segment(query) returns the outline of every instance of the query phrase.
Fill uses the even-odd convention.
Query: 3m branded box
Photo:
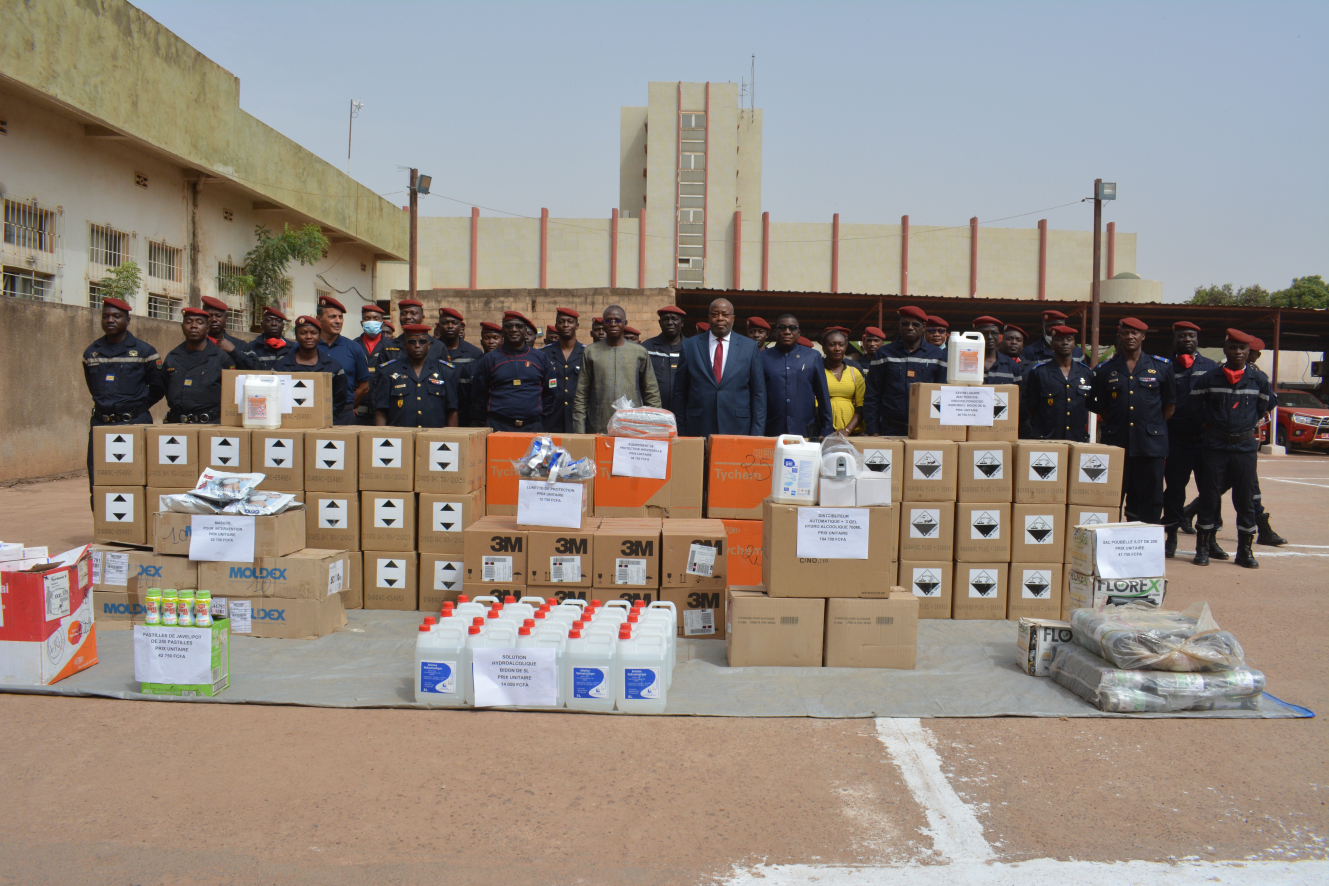
[[[359,489],[359,450],[361,435],[358,431],[349,429],[322,429],[305,433],[305,474],[303,488],[308,491],[353,493]]]
[[[50,685],[97,663],[96,633],[92,603],[91,560],[87,547],[82,546],[51,559],[56,562],[36,565],[22,571],[0,570],[3,593],[0,626],[0,684]]]
[[[436,613],[441,609],[443,602],[449,600],[456,602],[458,597],[463,591],[464,565],[459,555],[437,554],[421,554],[419,558],[418,579],[418,609],[422,612]],[[372,553],[365,556],[376,556]]]
[[[145,489],[145,508],[148,515],[161,512],[169,509],[164,500],[169,496],[182,494],[193,491],[193,485],[186,487],[149,487]]]
[[[998,441],[1013,442],[1018,439],[1020,389],[1018,385],[993,385],[994,397],[994,414],[992,426],[972,425],[968,427],[967,438],[968,442],[989,442]]]
[[[708,438],[707,516],[711,518],[726,518],[760,520],[762,512],[762,501],[771,494],[771,477],[774,448],[772,438],[764,437],[715,435]]]
[[[1066,504],[1068,448],[1065,443],[1058,441],[1024,441],[1016,442],[1014,449],[1014,503]]]
[[[763,523],[763,585],[771,597],[858,597],[885,598],[893,581],[899,540],[901,511],[899,507],[848,508],[803,508],[793,505],[778,504],[767,500]],[[863,532],[863,516],[867,518],[866,539]],[[954,504],[945,505],[953,511]]]
[[[144,550],[133,550],[127,553],[127,582],[116,590],[144,590],[152,588],[196,589],[200,587],[198,583],[198,563],[182,556],[163,555]],[[102,553],[103,578],[106,573],[107,555]],[[97,571],[94,563],[94,576]]]
[[[723,590],[728,583],[727,558],[727,529],[721,520],[670,520],[662,523],[661,562],[661,587],[682,587]]]
[[[419,590],[417,575],[418,555],[410,551],[393,552],[365,552],[363,557],[364,581],[364,609],[418,610]]]
[[[246,473],[251,471],[251,430],[239,427],[200,427],[198,431],[198,455],[200,471],[209,467],[232,473]],[[197,474],[192,482],[197,482]]]
[[[134,639],[135,679],[140,681],[140,693],[146,695],[178,697],[215,697],[230,686],[230,626],[228,618],[218,618],[206,627],[140,626],[135,629]]]
[[[415,430],[410,428],[367,427],[362,429],[359,444],[359,488],[363,490],[413,492],[415,459],[414,440]]]
[[[140,486],[93,486],[93,537],[98,541],[137,545],[147,544],[146,497],[145,487]]]
[[[901,560],[898,566],[898,582],[914,595],[919,600],[919,618],[950,619],[952,614],[953,572],[954,560],[919,561]]]
[[[631,438],[598,436],[595,445],[596,475],[594,487],[594,515],[607,517],[701,518],[703,503],[702,489],[705,472],[705,439],[698,437],[681,437],[669,442],[668,477],[662,480],[614,475],[613,468],[616,446],[640,443]]]
[[[877,600],[849,599],[828,599],[825,620],[824,667],[911,669],[915,668],[920,601],[912,594],[895,587],[887,599]]]
[[[321,600],[262,597],[224,597],[232,634],[275,639],[315,639],[335,632],[345,625],[347,621],[340,595],[334,595]],[[214,596],[214,605],[219,599]]]
[[[602,518],[593,543],[593,564],[592,587],[620,592],[642,589],[657,589],[660,585],[661,520],[652,518]]]
[[[891,480],[891,501],[895,503],[903,500],[903,484],[906,473],[903,468],[905,439],[900,437],[859,436],[848,439],[864,456],[866,469],[876,478],[886,477]]]
[[[531,594],[525,585],[508,584],[496,585],[498,584],[468,583],[463,585],[462,591],[472,602],[482,597],[487,597],[495,599],[501,602],[505,596],[512,596],[518,600],[523,596],[535,596],[548,597],[552,588],[538,588],[535,593]],[[561,593],[581,599],[587,599],[580,590],[574,594],[570,589]]]
[[[1022,504],[1012,505],[1012,543],[1010,560],[1014,562],[1047,563],[1064,562],[1063,554],[1065,546],[1065,506],[1053,504]]]
[[[958,461],[957,502],[1011,502],[1013,495],[1012,444],[1004,441],[991,441],[982,443],[969,442],[958,444]]]
[[[463,531],[485,515],[485,490],[481,488],[468,493],[419,493],[418,498],[417,534],[418,547],[421,552],[455,555],[459,558],[463,551]]]
[[[977,562],[1009,560],[1011,555],[1011,504],[1004,502],[987,503],[963,502],[955,505],[955,532],[954,559],[958,561]]]
[[[516,514],[518,494],[518,478],[514,462],[525,454],[535,433],[489,433],[485,438],[487,470],[485,483],[486,495],[486,514],[491,515],[512,516]],[[595,434],[550,435],[555,445],[563,447],[573,459],[595,458]],[[587,481],[591,504],[587,514],[594,516],[595,487],[596,479]]]
[[[193,487],[201,472],[199,460],[199,428],[182,425],[150,426],[146,428],[146,486],[151,487]]]
[[[198,585],[209,590],[215,597],[273,597],[318,600],[340,595],[348,586],[352,576],[348,552],[317,549],[303,549],[287,556],[258,558],[253,563],[203,562],[198,564]]]
[[[659,600],[674,603],[677,622],[677,636],[694,639],[725,640],[725,606],[727,594],[725,590],[671,587],[659,589]]]
[[[900,520],[898,550],[900,559],[911,560],[954,560],[955,526],[955,504],[948,502],[906,502],[899,506]]]
[[[615,588],[592,588],[589,592],[593,598],[598,598],[605,602],[613,600],[622,600],[634,605],[638,600],[648,605],[660,598],[660,588],[641,588],[628,585],[623,585]],[[538,587],[536,591],[548,590],[544,587]]]
[[[764,593],[761,586],[728,588],[726,605],[726,647],[728,663],[731,667],[786,666],[793,667],[821,667],[822,661],[826,601],[821,598],[773,598]]]
[[[941,425],[941,390],[945,385],[930,383],[915,383],[910,386],[908,421],[909,439],[929,441],[936,440],[962,442],[967,439],[967,428],[962,425]]]
[[[1120,508],[1115,506],[1111,507],[1106,507],[1094,505],[1080,505],[1072,504],[1067,506],[1067,514],[1065,528],[1064,562],[1070,564],[1075,527],[1083,525],[1099,525],[1120,522]]]
[[[1130,603],[1157,607],[1161,607],[1167,590],[1167,581],[1166,577],[1140,578],[1117,578],[1109,579],[1083,574],[1071,569],[1068,574],[1067,592],[1071,609],[1086,608],[1096,608],[1103,605],[1122,605]]]
[[[745,586],[760,584],[763,558],[762,537],[762,520],[734,520],[726,519],[721,521],[725,525],[728,538],[728,554],[727,559],[728,581],[730,585]]]
[[[955,502],[957,492],[957,470],[958,444],[940,440],[907,440],[904,449],[904,472],[901,501],[918,501]]]
[[[1072,630],[1068,622],[1051,619],[1033,618],[1020,618],[1019,623],[1016,660],[1021,669],[1031,676],[1046,677],[1057,648],[1073,642]]]
[[[304,494],[306,510],[306,544],[312,547],[353,551],[361,551],[360,496],[355,492],[308,492]]]
[[[265,474],[264,486],[284,490],[304,489],[304,465],[305,447],[303,431],[285,428],[278,430],[251,430],[251,470]]]
[[[545,586],[590,588],[592,584],[595,535],[602,522],[600,518],[585,518],[580,529],[527,530],[527,558],[530,586]]]
[[[466,565],[466,582],[525,586],[528,579],[528,563],[526,551],[527,531],[517,526],[515,516],[488,516],[477,521],[463,531],[463,558]]]
[[[1007,620],[1020,620],[1025,618],[1046,619],[1055,619],[1060,617],[1063,565],[1058,563],[1035,563],[1011,562],[1008,586]]]
[[[1121,491],[1124,473],[1124,448],[1097,444],[1072,442],[1069,447],[1067,502],[1074,505],[1096,505],[1104,507],[1118,507],[1121,501]]]
[[[420,429],[416,435],[415,491],[425,493],[465,494],[484,488],[486,469],[486,438],[490,430],[486,428],[449,428],[445,429]]]
[[[416,546],[415,522],[417,506],[414,492],[395,492],[363,491],[361,495],[361,547],[365,550],[414,550]]]
[[[94,485],[117,486],[146,486],[145,425],[112,425],[92,427],[93,481]]]
[[[984,563],[956,563],[953,591],[952,618],[959,620],[1002,620],[1006,618],[1007,598],[1007,584],[1009,564],[1005,562]]]
[[[281,425],[283,429],[315,429],[329,427],[333,424],[331,375],[325,373],[274,373],[286,380],[282,406]],[[274,375],[243,370],[222,370],[221,425],[232,427],[241,427],[246,409],[251,413],[267,404],[262,401],[243,403],[243,383],[247,375]],[[262,415],[254,414],[252,418],[267,418],[266,414]]]
[[[236,519],[253,519],[255,527],[254,557],[282,557],[307,547],[305,506],[293,504],[280,514]],[[152,515],[152,545],[155,553],[189,557],[192,530],[191,521],[196,515],[174,512],[163,512]]]
[[[1164,550],[1165,534],[1162,526],[1137,522],[1125,522],[1112,524],[1083,526],[1073,531],[1070,563],[1073,570],[1082,574],[1113,578],[1157,577],[1166,575]]]
[[[338,595],[342,598],[344,610],[363,609],[363,553],[357,550],[346,551],[350,567],[350,578],[347,588]]]

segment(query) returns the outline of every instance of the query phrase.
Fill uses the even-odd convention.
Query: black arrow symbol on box
[[[335,528],[341,523],[340,519],[332,518],[325,518],[325,522],[326,522],[329,528]]]

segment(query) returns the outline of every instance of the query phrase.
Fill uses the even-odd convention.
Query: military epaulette
[[[1170,363],[1171,361],[1167,358],[1159,356],[1154,356],[1154,359],[1158,360],[1165,363]]]
[[[1030,368],[1033,369],[1043,365],[1046,363],[1051,362],[1051,358],[1047,359],[1041,360],[1033,364]]]
[[[383,368],[393,364],[399,361],[395,358],[394,359],[378,364],[378,368]]]

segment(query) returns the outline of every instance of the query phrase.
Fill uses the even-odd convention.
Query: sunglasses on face
[[[799,327],[796,325],[778,324],[774,327],[776,331],[798,331]]]

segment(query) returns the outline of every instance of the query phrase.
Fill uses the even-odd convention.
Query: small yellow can
[[[194,613],[194,623],[196,627],[204,628],[211,627],[212,623],[210,590],[198,590],[195,594]]]
[[[177,624],[181,627],[192,627],[194,623],[194,589],[179,589],[178,594],[177,609]]]
[[[178,613],[177,609],[178,599],[177,589],[162,589],[161,594],[161,626],[178,626]]]
[[[144,624],[150,626],[157,626],[161,625],[162,609],[162,591],[158,588],[148,588],[145,594],[144,601]]]

